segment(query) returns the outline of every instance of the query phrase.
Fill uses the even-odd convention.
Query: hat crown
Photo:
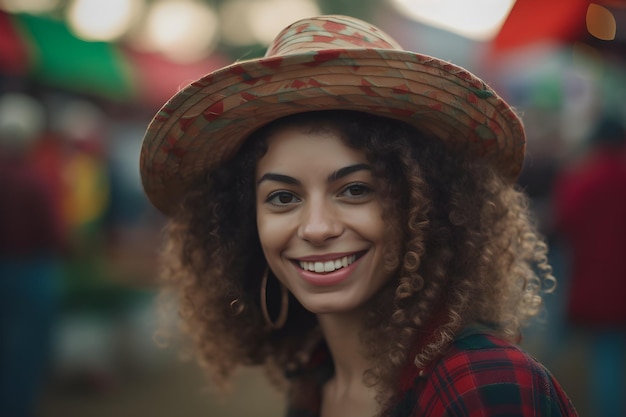
[[[278,56],[315,51],[341,49],[392,49],[403,50],[401,46],[390,36],[376,27],[364,21],[352,17],[333,15],[335,16],[322,16],[303,19],[292,24],[281,31],[267,49],[266,57]]]

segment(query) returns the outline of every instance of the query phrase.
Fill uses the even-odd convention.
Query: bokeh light
[[[464,0],[390,0],[392,6],[408,17],[420,22],[449,31],[479,41],[486,41],[492,39],[500,29],[516,0],[474,0],[470,1]]]
[[[69,5],[67,12],[67,19],[70,27],[78,37],[86,40],[103,41],[113,41],[125,34],[140,15],[144,4],[143,0],[109,0],[105,1],[97,0],[73,0]]]
[[[586,23],[588,32],[593,36],[601,40],[611,40],[615,39],[617,26],[615,18],[611,11],[604,7],[597,4],[591,3],[588,8],[586,16]]]
[[[216,44],[218,37],[219,23],[216,12],[206,3],[192,0],[160,0],[151,5],[147,15],[142,40],[145,47],[162,53],[171,59],[180,62],[189,62],[208,56]]]

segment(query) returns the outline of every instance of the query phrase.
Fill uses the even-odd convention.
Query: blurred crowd
[[[149,298],[154,286],[153,255],[157,247],[148,244],[158,232],[159,216],[150,212],[144,201],[135,168],[141,135],[133,135],[132,125],[125,129],[120,122],[111,122],[110,117],[93,102],[66,95],[39,97],[19,92],[7,92],[0,96],[0,338],[0,415],[30,416],[45,381],[52,376],[69,384],[79,384],[96,389],[106,383],[116,365],[112,358],[115,332],[120,333],[118,318],[132,310]],[[149,333],[144,344],[151,340]]]

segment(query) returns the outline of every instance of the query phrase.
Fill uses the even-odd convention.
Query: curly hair
[[[443,352],[462,328],[473,322],[487,323],[497,329],[503,338],[516,342],[525,321],[540,311],[543,291],[549,291],[555,283],[547,258],[547,248],[531,220],[525,195],[483,161],[450,151],[439,141],[425,136],[403,122],[350,111],[324,111],[291,116],[274,122],[253,134],[235,156],[216,171],[198,179],[167,227],[163,279],[178,301],[183,329],[193,340],[200,360],[217,384],[224,384],[239,365],[265,365],[272,375],[277,375],[304,360],[306,349],[318,328],[317,318],[290,295],[289,317],[283,329],[270,331],[265,327],[259,300],[261,278],[266,266],[256,229],[254,173],[257,161],[267,150],[266,138],[279,127],[292,126],[311,131],[327,130],[338,133],[347,146],[362,150],[373,167],[374,176],[384,182],[381,199],[388,232],[397,238],[387,246],[384,261],[388,269],[394,271],[391,282],[374,296],[361,333],[363,342],[374,365],[365,375],[365,381],[383,392],[391,390],[401,367],[409,360],[421,368]],[[268,307],[274,312],[279,309],[280,297],[268,297]],[[415,351],[416,339],[429,336],[419,351]]]

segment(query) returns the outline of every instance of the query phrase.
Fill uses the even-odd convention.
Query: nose
[[[302,210],[301,221],[298,230],[298,236],[302,239],[314,245],[322,245],[330,239],[337,237],[342,233],[343,228],[337,212],[332,203],[322,199],[310,199]]]

